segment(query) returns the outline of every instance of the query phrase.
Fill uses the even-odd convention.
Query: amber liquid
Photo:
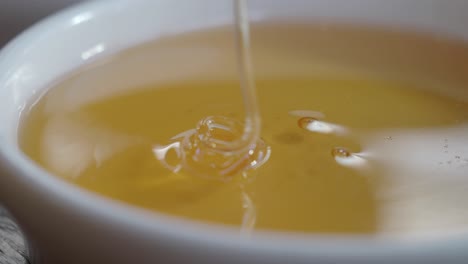
[[[132,65],[145,62],[138,60],[146,54],[159,54],[158,49],[189,43],[195,49],[205,43],[229,46],[222,30],[177,37],[143,46],[127,51],[107,62],[81,71],[60,82],[38,100],[24,118],[20,140],[23,151],[48,171],[76,185],[111,198],[155,211],[196,220],[240,226],[245,215],[243,192],[248,192],[256,210],[255,228],[320,233],[361,234],[428,234],[468,229],[468,212],[462,201],[468,197],[463,187],[468,185],[464,175],[468,175],[468,100],[466,87],[468,78],[459,67],[468,67],[468,48],[459,42],[409,34],[384,32],[370,29],[328,28],[294,25],[288,28],[264,26],[255,28],[254,51],[258,72],[257,85],[262,121],[261,137],[272,149],[271,157],[264,165],[247,173],[239,173],[224,181],[201,177],[182,171],[172,174],[155,158],[154,145],[168,144],[173,136],[192,128],[200,119],[214,114],[240,120],[244,117],[238,82],[230,76],[209,80],[209,77],[123,86],[117,89],[110,79],[120,71],[131,77],[130,71],[140,71]],[[229,66],[230,54],[220,61],[219,67]],[[382,55],[374,46],[388,48],[389,52]]]

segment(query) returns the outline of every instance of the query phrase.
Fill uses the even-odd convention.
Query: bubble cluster
[[[319,112],[315,111],[298,110],[296,111],[291,111],[289,115],[300,117],[297,122],[297,123],[300,128],[311,132],[323,134],[331,134],[337,136],[344,136],[349,134],[349,130],[345,127],[340,125],[324,121],[319,119],[318,117],[325,118],[325,115]],[[331,151],[332,156],[338,164],[344,166],[353,167],[362,166],[366,161],[364,158],[346,148],[342,147],[334,147]],[[313,114],[313,116],[306,116],[307,112]]]

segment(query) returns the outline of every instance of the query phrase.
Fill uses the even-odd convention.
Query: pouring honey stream
[[[260,137],[261,121],[256,92],[253,67],[250,52],[250,36],[248,10],[246,0],[233,0],[233,5],[235,24],[235,38],[238,62],[238,73],[246,117],[243,123],[232,118],[221,116],[210,116],[199,121],[196,128],[182,133],[172,139],[175,141],[167,146],[157,146],[154,150],[155,156],[162,162],[164,166],[176,173],[182,169],[199,176],[213,178],[223,181],[229,180],[232,176],[242,174],[243,178],[248,178],[247,171],[255,169],[267,162],[272,150]],[[255,205],[250,196],[244,189],[244,183],[240,182],[242,204],[245,211],[241,228],[244,232],[249,233],[254,229],[256,214]],[[166,154],[171,150],[176,152],[176,160],[169,161]]]

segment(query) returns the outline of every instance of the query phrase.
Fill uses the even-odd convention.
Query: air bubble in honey
[[[344,127],[339,125],[326,122],[310,117],[303,117],[298,120],[298,126],[301,128],[312,132],[326,134],[333,134],[342,135],[347,133],[347,129]]]
[[[363,168],[367,166],[367,160],[362,157],[363,156],[356,153],[354,153],[347,149],[342,147],[336,147],[332,149],[331,153],[337,163],[341,165],[346,167]]]
[[[344,148],[340,147],[335,147],[337,148],[333,148],[332,153],[332,155],[333,157],[346,158],[351,156],[351,152],[348,150]]]

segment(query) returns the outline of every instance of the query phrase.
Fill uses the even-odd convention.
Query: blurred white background
[[[82,1],[83,0],[0,0],[0,47],[1,47],[12,38],[18,34],[23,30],[35,22],[48,15],[56,11],[66,7],[74,3]]]

